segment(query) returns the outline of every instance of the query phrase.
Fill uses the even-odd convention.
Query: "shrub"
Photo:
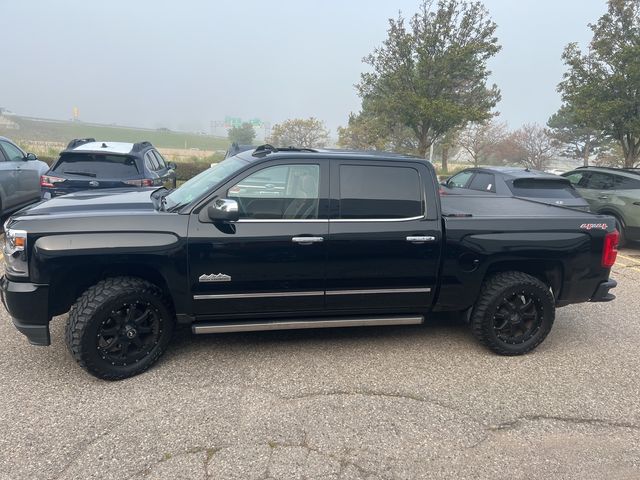
[[[198,174],[206,170],[210,167],[210,163],[200,162],[178,162],[177,165],[176,174],[177,180],[183,182],[192,178]]]

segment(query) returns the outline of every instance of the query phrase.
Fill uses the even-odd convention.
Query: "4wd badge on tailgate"
[[[607,226],[609,225],[601,223],[595,224],[585,224],[587,223],[580,225],[580,229],[591,230],[596,229],[600,229],[605,230],[609,227]]]

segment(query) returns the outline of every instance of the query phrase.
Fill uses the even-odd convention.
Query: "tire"
[[[142,373],[155,363],[167,347],[173,331],[175,315],[169,301],[157,286],[140,278],[128,277],[116,277],[103,280],[86,290],[78,299],[71,309],[66,329],[66,343],[71,354],[82,368],[95,377],[107,380],[119,380]]]
[[[484,345],[497,354],[511,356],[524,354],[533,350],[546,338],[552,327],[555,317],[555,301],[549,287],[536,278],[521,272],[512,271],[497,274],[485,281],[478,299],[472,313],[470,322],[474,336]]]

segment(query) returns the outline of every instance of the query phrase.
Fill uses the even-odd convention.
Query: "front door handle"
[[[303,236],[299,236],[301,237],[292,237],[292,242],[297,244],[306,245],[316,243],[320,243],[324,241],[324,237]]]
[[[598,199],[608,199],[609,197],[609,195],[600,195],[599,194]]]
[[[419,244],[421,243],[432,242],[436,240],[436,236],[407,236],[406,239],[407,242],[415,243]]]

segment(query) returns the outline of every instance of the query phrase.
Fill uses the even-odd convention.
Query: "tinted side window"
[[[159,165],[157,160],[150,150],[149,153],[148,151],[145,155],[145,163],[148,169],[155,171],[159,169]]]
[[[590,177],[587,182],[586,188],[601,190],[607,190],[613,188],[614,184],[614,179],[612,175],[607,174],[599,172],[591,172]]]
[[[158,163],[159,167],[159,169],[165,169],[166,167],[166,163],[164,159],[157,150],[152,152],[154,154]]]
[[[228,190],[227,196],[237,200],[241,219],[318,219],[320,165],[280,165],[262,169],[246,177]]]
[[[462,172],[453,176],[447,182],[448,187],[466,188],[465,187],[469,181],[469,179],[473,176],[474,172],[466,171],[467,172]]]
[[[583,177],[583,172],[575,172],[577,173],[572,173],[568,175],[564,175],[564,177],[568,179],[572,185],[577,186],[581,186],[580,182]]]
[[[617,175],[614,175],[614,184],[613,188],[616,189],[625,190],[640,189],[640,179],[634,179]]]
[[[23,161],[24,155],[21,150],[20,150],[15,146],[7,142],[0,141],[0,145],[1,145],[9,161]]]
[[[474,177],[469,185],[469,189],[480,191],[491,192],[495,193],[495,178],[493,174],[478,172]]]
[[[403,167],[340,165],[340,219],[384,219],[417,217],[423,215],[422,187],[418,171],[413,168]]]

